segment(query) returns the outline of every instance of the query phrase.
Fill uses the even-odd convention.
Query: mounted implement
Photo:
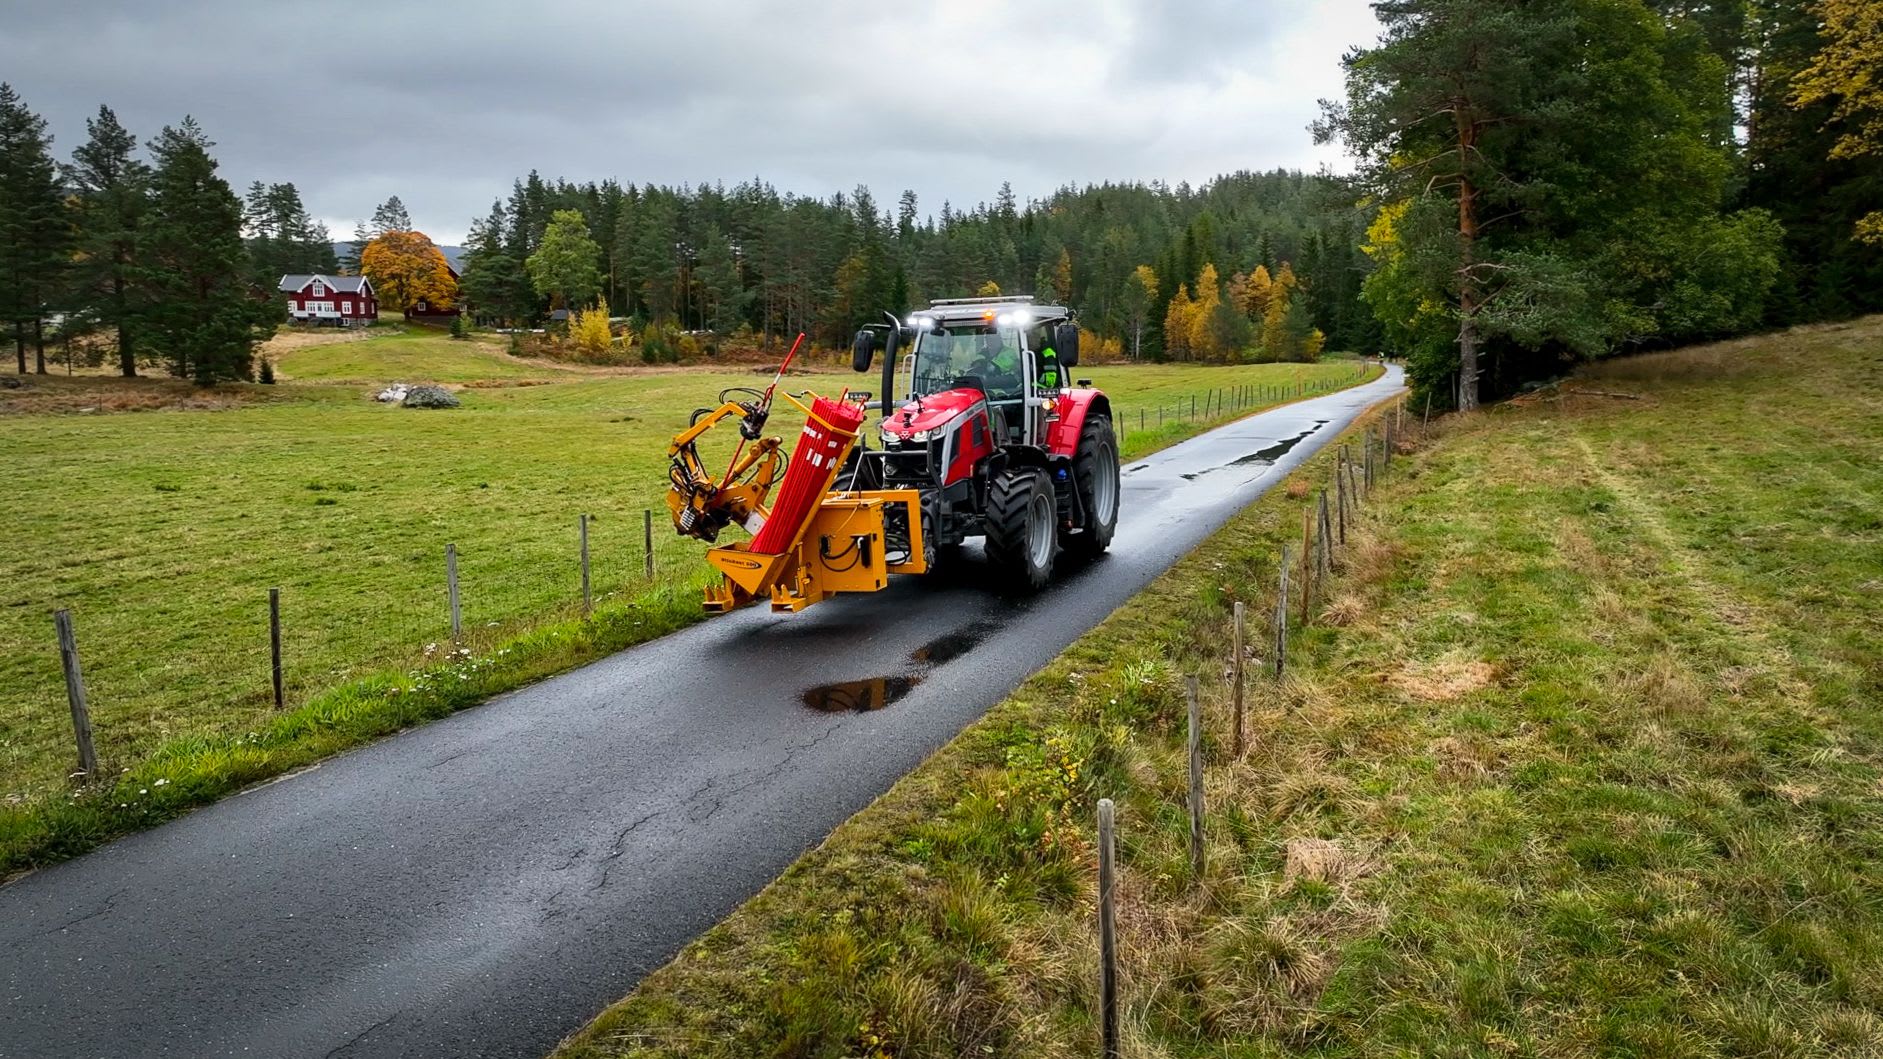
[[[774,610],[795,611],[839,592],[876,591],[895,573],[921,574],[958,560],[963,542],[981,536],[987,561],[1014,587],[1032,591],[1047,585],[1061,556],[1093,558],[1108,548],[1116,525],[1120,495],[1119,460],[1107,397],[1087,384],[1068,385],[1064,373],[1078,364],[1078,333],[1069,311],[1019,298],[936,300],[925,310],[857,333],[852,366],[861,373],[882,355],[882,399],[847,391],[834,401],[807,393],[782,395],[805,414],[805,425],[787,466],[780,438],[762,436],[778,381],[765,391],[741,388],[722,392],[720,407],[699,410],[670,446],[670,506],[677,532],[711,542],[728,524],[739,523],[752,538],[708,550],[707,559],[725,576],[707,591],[706,608],[719,611],[768,597]],[[737,417],[742,438],[726,473],[715,480],[699,456],[696,443],[712,426]],[[881,417],[865,428],[872,407]]]

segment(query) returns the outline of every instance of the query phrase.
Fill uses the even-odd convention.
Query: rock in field
[[[405,400],[409,387],[403,383],[394,383],[376,394],[375,400],[384,403],[397,403]]]
[[[418,385],[409,388],[402,402],[403,406],[410,408],[458,408],[461,402],[450,392],[442,387],[427,385]]]

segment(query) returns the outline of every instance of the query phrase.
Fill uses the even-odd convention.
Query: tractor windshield
[[[915,350],[914,393],[925,395],[969,384],[981,390],[992,400],[1010,400],[1022,397],[1024,362],[1019,331],[1010,328],[996,329],[963,325],[952,328],[942,327],[922,332]]]

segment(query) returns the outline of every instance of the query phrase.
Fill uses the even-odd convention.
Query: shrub
[[[259,383],[266,385],[274,385],[276,380],[270,357],[263,357],[260,362],[259,375]]]
[[[602,299],[593,309],[572,311],[569,323],[569,339],[581,355],[590,359],[601,359],[607,356],[612,346],[613,338],[609,323],[609,313],[606,301]]]

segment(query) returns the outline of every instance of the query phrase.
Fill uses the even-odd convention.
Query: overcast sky
[[[191,113],[216,142],[223,173],[239,190],[252,180],[296,183],[311,211],[341,237],[389,195],[400,195],[420,229],[451,243],[520,175],[677,184],[760,177],[787,191],[820,196],[868,183],[886,208],[904,187],[917,190],[923,215],[991,199],[1006,179],[1024,200],[1066,183],[1126,180],[1200,181],[1239,168],[1343,166],[1335,148],[1315,148],[1306,129],[1320,97],[1340,94],[1340,54],[1377,31],[1364,0],[1052,0],[901,5],[847,0],[634,2],[550,0],[388,0],[327,4],[240,0],[2,0],[0,73],[51,125],[61,159],[84,137],[84,120],[104,102],[142,139]]]

